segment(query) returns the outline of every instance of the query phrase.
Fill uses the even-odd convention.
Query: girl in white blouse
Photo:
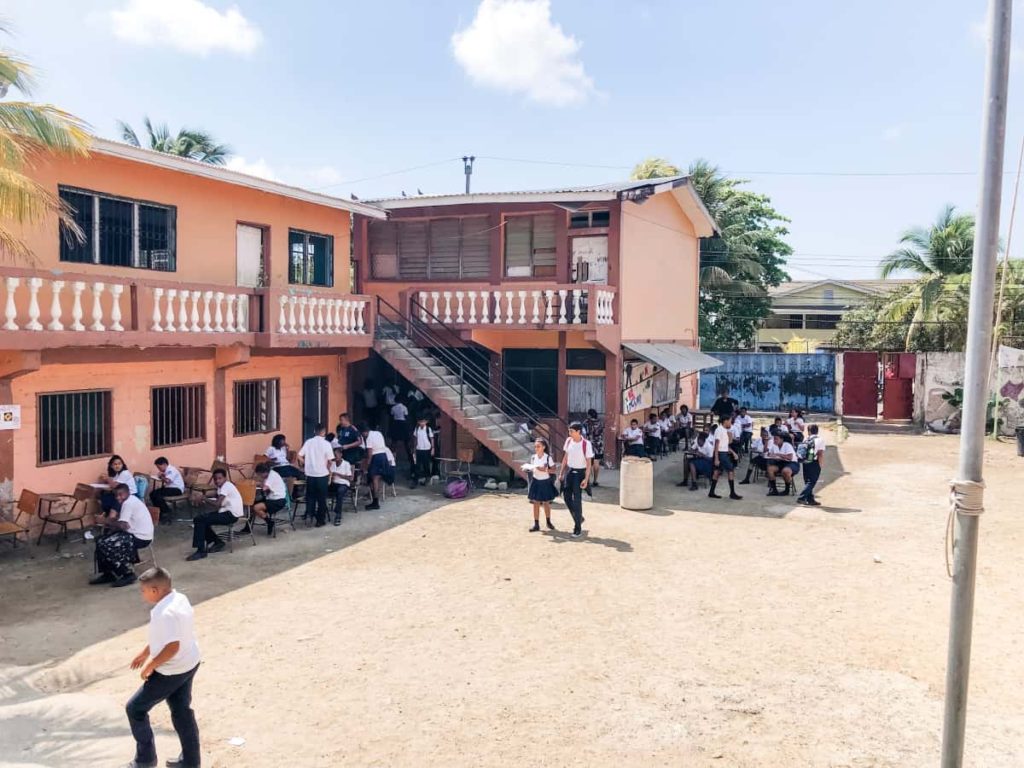
[[[532,476],[528,497],[532,504],[533,510],[533,525],[529,532],[540,531],[539,520],[539,508],[543,505],[548,529],[556,530],[551,520],[551,502],[557,495],[554,482],[553,472],[557,467],[550,454],[547,441],[539,437],[535,442],[535,452],[526,465]]]
[[[108,489],[102,492],[100,501],[102,510],[106,513],[113,511],[120,511],[120,505],[117,501],[114,491],[119,484],[124,484],[128,486],[132,495],[136,492],[136,483],[133,475],[120,455],[112,455],[108,462],[106,474],[99,477],[99,482],[108,484]]]

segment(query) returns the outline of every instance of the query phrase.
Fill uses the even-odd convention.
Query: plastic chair
[[[133,495],[145,503],[150,481],[148,476],[139,473],[135,473],[134,477],[136,489]]]

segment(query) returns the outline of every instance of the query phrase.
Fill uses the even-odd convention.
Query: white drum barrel
[[[630,456],[625,456],[620,463],[620,506],[625,509],[632,510],[646,510],[652,508],[654,504],[653,473],[653,464],[649,459]]]

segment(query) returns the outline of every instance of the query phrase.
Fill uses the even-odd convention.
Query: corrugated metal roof
[[[675,374],[686,374],[722,365],[722,361],[705,354],[694,348],[679,344],[667,343],[651,343],[623,342],[622,346],[632,351],[651,362]]]

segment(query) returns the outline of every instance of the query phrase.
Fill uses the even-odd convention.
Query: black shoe
[[[212,544],[208,551],[211,553],[218,553],[222,551],[226,548],[226,544],[223,541]]]
[[[739,484],[750,484],[750,480],[748,479],[744,479],[739,482]]]
[[[157,768],[158,764],[157,762],[141,762],[133,760],[124,765],[123,768]]]
[[[314,525],[315,529],[316,528],[324,527],[326,524],[326,522],[322,520],[318,520]]]
[[[546,521],[547,528],[551,530],[556,530],[556,528],[549,518]]]
[[[580,538],[582,535],[582,530],[578,528],[574,529],[571,535],[574,538]]]
[[[334,519],[333,524],[336,526],[340,526],[342,521],[341,515],[336,515]]]
[[[130,585],[138,579],[134,573],[129,574],[119,578],[110,585],[114,588],[123,587]]]
[[[379,502],[375,502],[370,504],[365,507],[365,511],[372,511],[379,510],[380,508]]]
[[[236,531],[234,535],[238,536],[242,535],[246,535],[251,533],[251,528],[247,523],[242,529]]]
[[[276,525],[275,521],[271,519],[267,519],[267,535],[272,536]]]
[[[766,496],[776,496],[780,495],[779,491],[776,489],[771,489],[767,492]]]
[[[165,765],[169,768],[200,768],[200,764],[191,765],[185,762],[182,756],[180,754],[178,758],[166,761]]]
[[[195,561],[206,558],[208,554],[204,551],[198,550],[187,557],[186,556],[186,561]]]
[[[713,492],[709,492],[708,497],[710,498],[719,499],[723,498],[721,496]]]
[[[533,525],[529,530],[529,532],[538,532],[541,530],[539,524],[539,522],[535,521]]]
[[[689,489],[692,493],[692,491],[697,491],[698,490],[698,486],[695,484],[691,484],[689,487]]]
[[[110,583],[115,581],[116,577],[108,573],[102,573],[88,580],[90,585],[100,585]]]
[[[729,498],[733,500],[741,500],[743,497],[735,493],[730,493]]]
[[[598,482],[595,481],[590,484],[591,487],[600,487]]]
[[[814,499],[807,502],[808,506],[822,506],[822,503]]]

